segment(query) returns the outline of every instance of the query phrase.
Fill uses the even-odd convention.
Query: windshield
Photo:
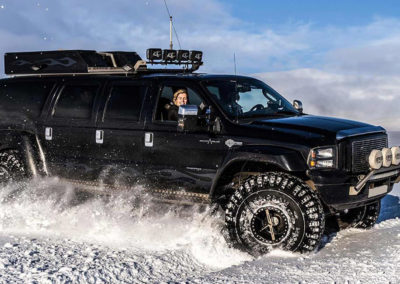
[[[225,112],[231,119],[236,120],[257,117],[261,117],[289,115],[296,115],[300,113],[285,99],[279,94],[267,85],[260,81],[248,78],[250,79],[218,80],[214,80],[205,82],[205,86]]]

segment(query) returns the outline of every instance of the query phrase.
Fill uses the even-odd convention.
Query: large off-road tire
[[[339,224],[341,229],[349,228],[354,228],[367,229],[372,228],[375,224],[379,216],[381,206],[381,202],[380,200],[373,203],[359,208],[351,209],[345,214],[341,214],[339,218]]]
[[[228,234],[233,245],[254,255],[260,255],[268,252],[273,248],[279,248],[290,251],[309,252],[318,248],[324,229],[325,222],[323,207],[316,193],[301,180],[286,173],[269,172],[256,176],[252,176],[246,179],[230,198],[226,206],[225,218]]]
[[[18,181],[22,179],[26,174],[24,165],[22,161],[20,153],[16,150],[6,150],[0,152],[0,183],[4,183],[12,181]]]

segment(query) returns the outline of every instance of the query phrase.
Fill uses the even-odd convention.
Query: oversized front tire
[[[301,180],[286,173],[268,172],[257,176],[253,176],[246,179],[230,198],[226,206],[225,219],[229,237],[235,247],[245,250],[254,255],[258,255],[266,253],[273,248],[279,248],[291,251],[309,252],[314,250],[318,247],[324,228],[325,221],[323,207],[316,193]]]
[[[339,220],[340,228],[342,229],[351,227],[352,228],[368,229],[374,226],[379,216],[380,212],[381,204],[380,200],[373,203],[359,208],[351,209],[345,214],[340,215]]]
[[[7,150],[0,152],[0,183],[5,183],[11,181],[17,181],[21,179],[26,176],[25,168],[21,158],[20,153],[16,150]]]

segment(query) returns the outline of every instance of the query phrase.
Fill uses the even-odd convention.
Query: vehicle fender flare
[[[223,164],[219,169],[216,174],[211,187],[209,195],[211,199],[214,199],[221,177],[236,163],[243,163],[243,164],[251,162],[260,163],[278,168],[286,172],[304,172],[308,169],[306,161],[300,152],[290,149],[272,146],[274,147],[267,146],[263,147],[257,147],[244,149],[240,151],[229,153]]]

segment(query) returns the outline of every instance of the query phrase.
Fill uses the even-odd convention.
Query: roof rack
[[[201,61],[202,55],[197,51],[182,51],[154,49],[149,49],[147,53],[150,62],[145,61],[135,52],[111,51],[103,52],[99,52],[91,50],[71,50],[9,53],[5,53],[5,72],[7,75],[20,76],[27,76],[38,75],[42,76],[61,75],[114,74],[122,74],[127,75],[131,74],[152,73],[190,73],[196,71],[203,64]],[[158,69],[148,68],[147,64],[176,65],[185,65],[181,68],[171,69],[172,68]]]

